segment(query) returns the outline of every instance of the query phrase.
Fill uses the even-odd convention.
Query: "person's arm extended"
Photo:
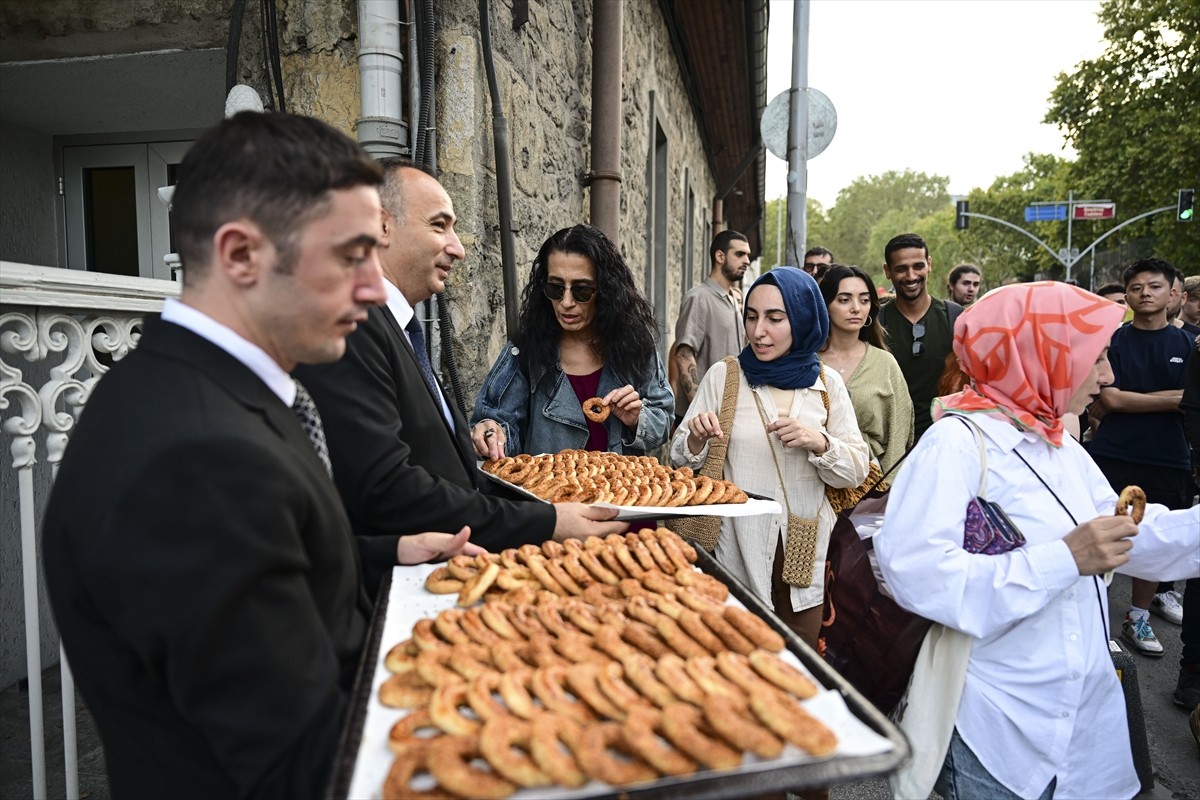
[[[1150,393],[1142,393],[1123,390],[1112,387],[1106,387],[1101,390],[1099,400],[1104,409],[1109,412],[1136,413],[1156,413],[1178,411],[1183,392],[1179,389],[1164,390]]]
[[[679,390],[689,405],[693,400],[700,381],[696,353],[690,345],[680,344],[675,348],[675,362]]]

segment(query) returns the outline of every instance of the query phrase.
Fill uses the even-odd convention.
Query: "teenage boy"
[[[1099,402],[1105,413],[1091,444],[1091,454],[1116,492],[1131,484],[1142,486],[1149,500],[1176,510],[1190,506],[1194,490],[1190,468],[1190,458],[1180,410],[1187,364],[1195,347],[1190,336],[1167,322],[1167,312],[1177,271],[1169,262],[1154,257],[1138,260],[1123,273],[1127,301],[1134,318],[1115,332],[1108,352],[1115,380],[1101,390]],[[1150,610],[1179,625],[1183,616],[1179,595],[1167,584],[1159,585],[1153,581],[1134,579],[1130,609],[1123,625],[1122,638],[1140,654],[1159,658],[1164,650],[1148,622]]]

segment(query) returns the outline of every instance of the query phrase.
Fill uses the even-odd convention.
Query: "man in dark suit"
[[[575,503],[554,505],[497,497],[482,489],[467,421],[447,398],[424,354],[423,335],[412,308],[443,289],[446,276],[465,253],[454,229],[453,203],[431,170],[401,159],[384,160],[385,180],[381,193],[384,208],[380,254],[388,297],[385,306],[370,309],[368,319],[346,340],[347,356],[335,363],[301,368],[295,374],[310,390],[324,418],[336,482],[359,542],[369,587],[392,565],[397,539],[419,530],[454,530],[470,525],[474,542],[494,551],[527,543],[624,531],[626,524],[609,521],[615,512]]]
[[[348,522],[321,451],[320,423],[305,392],[287,374],[297,363],[336,360],[344,351],[344,339],[385,296],[375,248],[380,234],[379,168],[355,143],[322,122],[288,115],[243,113],[202,135],[183,162],[172,211],[185,278],[180,301],[167,300],[161,318],[147,319],[139,346],[97,384],[70,443],[49,500],[44,522],[43,551],[49,595],[67,657],[103,740],[114,797],[305,797],[323,792],[370,611]],[[413,537],[417,547],[396,557],[411,562],[464,550],[467,532]]]

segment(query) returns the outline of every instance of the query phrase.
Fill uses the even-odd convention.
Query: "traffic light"
[[[1192,221],[1194,214],[1195,189],[1183,189],[1178,192],[1177,221],[1182,222],[1187,222]]]
[[[969,203],[965,200],[961,200],[956,202],[956,209],[955,228],[958,230],[964,230],[968,229],[969,219],[966,215],[969,209]]]

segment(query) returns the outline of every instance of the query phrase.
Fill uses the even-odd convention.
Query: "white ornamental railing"
[[[42,698],[41,632],[38,598],[39,574],[35,482],[52,483],[76,421],[94,386],[111,365],[137,345],[143,315],[161,310],[164,296],[178,296],[179,283],[0,262],[0,423],[10,448],[19,491],[19,520],[0,519],[0,546],[14,549],[19,540],[22,574],[27,672],[28,676],[33,798],[47,797]],[[60,646],[66,796],[71,800],[79,797],[73,680]],[[44,468],[38,473],[37,439],[44,438]]]

